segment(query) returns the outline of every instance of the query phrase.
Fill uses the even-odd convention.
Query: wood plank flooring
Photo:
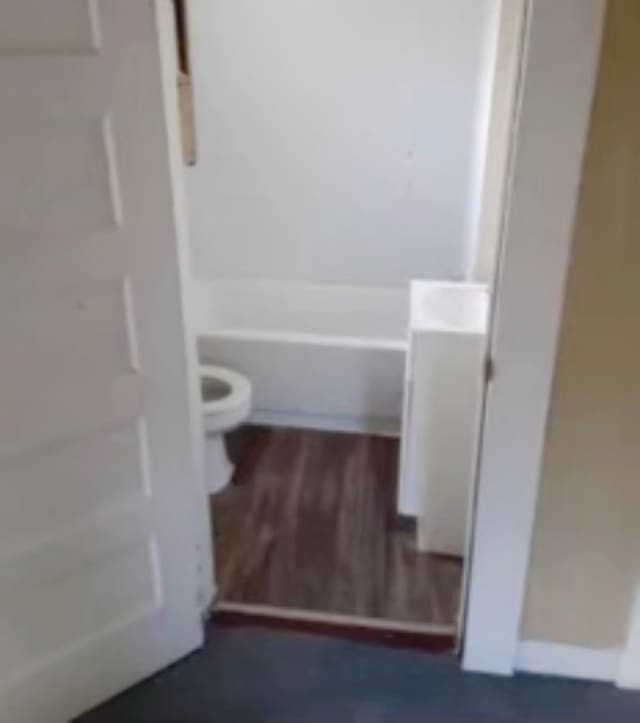
[[[416,552],[414,524],[398,517],[395,511],[398,440],[381,437],[302,430],[247,427],[229,436],[229,451],[237,466],[231,486],[211,499],[215,540],[216,564],[220,596],[223,601],[435,625],[456,625],[462,570],[461,560]]]

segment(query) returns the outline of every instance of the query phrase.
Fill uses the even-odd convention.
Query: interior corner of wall
[[[499,37],[502,0],[494,0],[491,13],[487,22],[483,53],[480,63],[478,90],[475,118],[474,149],[472,156],[469,190],[467,226],[465,249],[465,277],[467,281],[489,282],[491,274],[485,261],[490,253],[485,247],[487,245],[483,231],[483,210],[486,202],[485,194],[491,135],[491,120],[494,103],[494,93],[499,47]]]

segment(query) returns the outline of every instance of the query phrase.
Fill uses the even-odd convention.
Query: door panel
[[[0,721],[33,723],[67,720],[196,648],[201,642],[198,564],[193,519],[194,501],[200,493],[194,456],[194,397],[185,334],[171,154],[181,152],[167,128],[158,21],[171,17],[168,3],[137,0],[0,0],[0,88],[3,100],[0,140],[0,399]]]
[[[95,0],[58,0],[54,3],[44,3],[40,0],[4,0],[0,6],[0,53],[41,53],[49,55],[94,51],[98,49],[98,18]]]

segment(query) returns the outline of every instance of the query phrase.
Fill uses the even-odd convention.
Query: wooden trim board
[[[547,417],[577,198],[597,73],[605,0],[528,0],[521,77],[511,156],[510,185],[506,196],[490,351],[497,373],[488,386],[478,472],[475,516],[466,607],[463,664],[466,670],[512,675],[517,656]]]
[[[522,672],[589,680],[612,682],[616,680],[620,661],[620,649],[594,649],[548,642],[532,641],[521,641],[517,648],[515,662],[515,669]]]
[[[633,607],[630,614],[629,627],[627,638],[626,645],[620,656],[620,662],[616,677],[616,682],[618,687],[629,689],[640,690],[640,585],[636,591]]]
[[[454,653],[456,646],[456,632],[454,626],[447,626],[407,623],[370,618],[314,612],[312,611],[228,602],[220,602],[215,605],[211,615],[211,620],[214,624],[227,625],[242,625],[257,626],[299,632],[343,637],[360,641],[403,647],[417,648],[434,652],[443,652]]]

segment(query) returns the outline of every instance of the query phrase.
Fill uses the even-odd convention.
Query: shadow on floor
[[[579,723],[637,723],[640,719],[640,696],[609,685],[520,676],[510,680],[462,673],[455,658],[304,634],[276,632],[252,627],[227,629],[211,627],[204,649],[76,721],[80,723],[436,723]]]

